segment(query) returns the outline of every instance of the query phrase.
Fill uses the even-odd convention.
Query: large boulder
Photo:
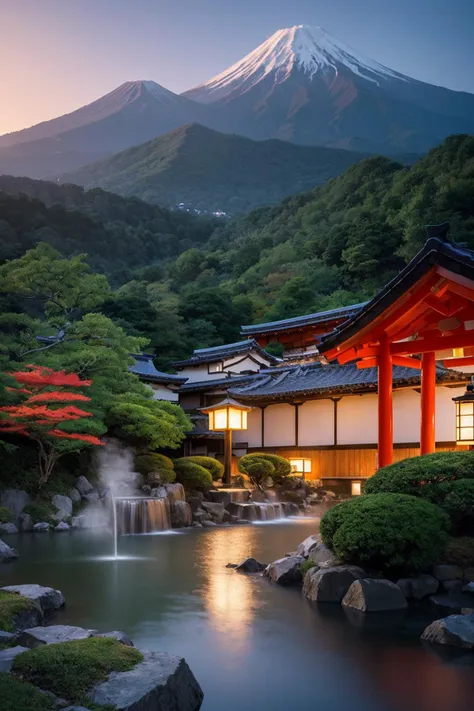
[[[4,541],[0,539],[0,562],[6,562],[11,561],[18,558],[20,556],[15,549],[7,545]]]
[[[201,509],[201,499],[198,497],[194,496],[190,496],[186,498],[187,503],[189,504],[193,513],[194,513]]]
[[[203,698],[203,692],[186,662],[183,658],[174,657],[162,652],[143,651],[143,661],[127,672],[112,672],[107,680],[97,685],[88,695],[90,702],[102,706],[108,705],[119,711],[199,711]]]
[[[33,521],[32,517],[28,514],[26,513],[22,513],[19,517],[19,525],[20,531],[24,532],[28,532],[32,530],[33,528]]]
[[[71,517],[73,509],[73,503],[71,498],[67,496],[57,494],[52,497],[52,502],[53,506],[57,509],[57,513],[55,515],[55,519],[58,521],[62,521],[66,519]]]
[[[76,504],[81,502],[81,495],[78,489],[76,488],[72,488],[69,492],[69,497],[73,503],[77,503]]]
[[[461,579],[463,578],[463,572],[462,568],[456,565],[441,564],[433,567],[432,574],[437,580],[441,582],[446,580]]]
[[[317,566],[306,573],[304,580],[303,593],[309,600],[319,602],[340,603],[346,594],[349,588],[355,580],[361,579],[366,577],[365,573],[360,567],[343,565],[338,567],[323,569],[320,570]]]
[[[47,522],[39,522],[35,524],[34,525],[32,530],[35,532],[43,532],[41,533],[48,532],[50,529],[50,524]]]
[[[64,607],[65,603],[64,595],[60,591],[49,587],[45,587],[37,584],[18,585],[8,586],[1,588],[2,591],[17,594],[34,602],[39,606],[44,613],[52,612]]]
[[[26,647],[20,646],[15,646],[0,651],[0,672],[10,672],[12,666],[15,658],[17,656],[28,650]]]
[[[179,483],[169,483],[164,485],[164,489],[166,490],[168,498],[171,504],[177,501],[185,501],[185,491],[183,485]]]
[[[246,504],[243,508],[243,515],[242,517],[246,520],[251,521],[255,521],[260,519],[258,506],[254,504]]]
[[[79,492],[83,496],[92,492],[93,491],[93,487],[90,483],[86,477],[81,475],[77,478],[75,487]]]
[[[240,519],[244,518],[244,516],[245,506],[241,503],[230,502],[226,507],[230,514]]]
[[[247,573],[256,573],[263,572],[267,566],[254,558],[251,557],[246,559],[236,566],[236,570],[240,572]]]
[[[201,505],[204,511],[210,514],[212,520],[217,523],[222,523],[224,516],[225,508],[222,503],[203,501]]]
[[[406,599],[411,599],[420,600],[437,592],[439,585],[438,580],[432,576],[424,574],[422,574],[409,578],[402,578],[397,581],[397,584],[402,591]]]
[[[296,550],[296,554],[307,558],[312,550],[316,546],[320,543],[320,535],[314,534],[308,537],[297,546]]]
[[[467,649],[474,649],[474,617],[469,615],[455,614],[442,619],[437,620],[428,625],[422,634],[421,639],[430,643],[447,645]]]
[[[304,560],[303,556],[288,556],[275,561],[268,566],[265,571],[266,576],[273,582],[283,585],[288,585],[301,583],[302,579],[302,574],[300,568],[301,564]]]
[[[456,594],[437,594],[429,597],[430,603],[446,612],[459,613],[463,607],[471,607],[472,596],[466,593],[460,593]]]
[[[98,492],[93,491],[83,495],[83,499],[87,502],[91,503],[95,503],[99,501],[100,500],[100,496]]]
[[[405,609],[408,605],[406,599],[400,587],[393,582],[383,579],[363,579],[356,580],[352,583],[342,601],[342,605],[364,612],[373,612]]]
[[[53,529],[57,532],[63,532],[70,531],[71,529],[70,525],[64,521],[60,521],[59,524]]]
[[[19,531],[17,527],[14,523],[10,522],[6,523],[1,523],[0,526],[0,533],[5,534],[17,534]]]
[[[311,549],[308,555],[308,560],[315,563],[317,565],[321,566],[322,563],[326,563],[324,567],[335,567],[341,564],[341,562],[337,557],[325,544],[321,542],[317,542],[315,546]]]
[[[85,639],[94,636],[98,631],[94,629],[86,629],[79,627],[67,625],[55,625],[46,627],[37,627],[25,629],[19,637],[19,644],[23,645],[29,648],[35,648],[47,644],[56,644],[62,642]]]
[[[220,503],[227,507],[231,502],[231,493],[225,490],[221,490],[217,491],[211,491],[207,493],[208,498],[211,502]]]
[[[132,641],[124,632],[120,631],[112,631],[105,633],[95,633],[91,636],[95,637],[99,637],[110,638],[114,639],[124,645],[133,647],[134,645]]]
[[[71,528],[73,529],[82,528],[86,528],[87,526],[87,519],[86,515],[82,514],[76,517],[72,517],[71,522]]]
[[[2,506],[10,510],[15,516],[19,516],[23,510],[25,506],[31,502],[29,495],[25,491],[17,489],[7,489],[2,492],[0,499]]]
[[[212,520],[210,514],[205,511],[201,509],[193,513],[193,521],[196,523],[203,524],[204,522],[208,522]]]
[[[191,508],[189,504],[185,501],[179,500],[171,504],[171,520],[173,527],[181,528],[191,526],[193,521],[193,516]]]

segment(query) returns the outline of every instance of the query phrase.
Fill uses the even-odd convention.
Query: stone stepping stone
[[[0,589],[6,592],[18,594],[37,603],[44,613],[51,612],[59,609],[65,605],[65,599],[63,595],[60,591],[49,587],[45,587],[37,584],[24,584],[26,585],[7,586]]]
[[[35,648],[45,644],[54,644],[68,641],[86,639],[95,635],[99,632],[94,629],[88,629],[66,625],[55,625],[47,627],[37,627],[24,630],[19,639],[19,643],[31,648]]]
[[[15,657],[24,652],[29,650],[25,647],[21,646],[17,646],[5,649],[0,651],[0,672],[10,672]]]

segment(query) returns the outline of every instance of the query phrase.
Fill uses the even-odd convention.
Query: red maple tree
[[[36,442],[38,449],[39,479],[39,488],[47,482],[59,457],[88,445],[102,445],[101,440],[92,434],[80,432],[71,432],[61,429],[61,423],[79,420],[81,425],[89,418],[93,417],[92,413],[68,403],[90,401],[91,398],[79,392],[72,392],[67,388],[79,388],[90,387],[93,381],[80,379],[78,375],[53,370],[42,366],[27,365],[28,370],[9,373],[18,383],[18,387],[8,389],[22,398],[19,404],[0,407],[0,434],[11,434],[25,436]]]

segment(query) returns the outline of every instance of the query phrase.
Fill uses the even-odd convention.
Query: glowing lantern
[[[466,387],[466,392],[461,396],[453,398],[456,406],[456,440],[457,444],[474,445],[474,384],[472,380]]]
[[[219,403],[205,408],[201,408],[200,411],[208,415],[209,426],[209,430],[214,431],[224,431],[224,475],[223,480],[226,485],[231,483],[232,438],[232,431],[235,430],[239,431],[247,429],[247,415],[253,408],[242,404],[228,397]]]
[[[362,482],[360,481],[352,481],[351,484],[351,495],[354,496],[360,496],[362,492]]]

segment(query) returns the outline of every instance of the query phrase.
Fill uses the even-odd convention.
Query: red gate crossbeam
[[[422,353],[433,351],[450,350],[456,348],[461,348],[474,346],[474,330],[450,336],[438,336],[394,343],[391,344],[390,351],[392,355],[406,355]]]
[[[449,358],[443,361],[443,365],[448,368],[453,368],[457,367],[470,366],[474,365],[474,356],[467,356],[463,357]]]
[[[421,369],[421,361],[415,358],[404,356],[398,356],[394,355],[396,356],[392,356],[392,364],[399,366],[412,368],[417,369]],[[357,362],[356,365],[359,370],[372,367],[378,367],[378,360],[377,356],[372,358],[366,358]],[[474,365],[474,356],[472,359]]]

